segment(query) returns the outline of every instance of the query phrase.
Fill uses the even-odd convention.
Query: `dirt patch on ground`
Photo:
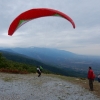
[[[82,78],[69,77],[63,76],[58,75],[59,78],[66,80],[70,82],[78,85],[85,88],[87,90],[98,96],[100,99],[100,82],[96,81],[95,80],[93,84],[94,88],[94,91],[90,91],[89,89],[89,85],[87,84],[89,84],[88,79]],[[54,74],[54,76],[55,76],[55,75]]]
[[[37,74],[28,74],[24,75],[18,74],[10,74],[0,73],[0,100],[100,100],[100,98],[99,98],[95,95],[83,87],[79,85],[75,84],[72,82],[70,81],[74,79],[68,79],[68,77],[64,77],[57,75],[50,75],[42,74],[42,76],[41,77],[37,77]]]

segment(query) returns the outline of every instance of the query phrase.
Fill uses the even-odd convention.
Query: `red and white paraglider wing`
[[[67,15],[57,10],[46,8],[38,8],[34,9],[31,9],[22,13],[14,19],[10,26],[8,31],[8,35],[13,35],[16,30],[24,24],[29,21],[33,19],[39,18],[39,17],[54,16],[58,16],[64,18],[70,22],[72,24],[73,28],[75,28],[75,24],[73,20]]]

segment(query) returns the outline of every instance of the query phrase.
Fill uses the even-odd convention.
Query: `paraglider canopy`
[[[72,24],[73,28],[75,28],[75,24],[73,20],[67,15],[62,12],[61,12],[57,10],[46,8],[34,8],[36,9],[31,9],[22,13],[13,20],[10,26],[8,31],[8,35],[13,35],[16,30],[24,24],[29,21],[33,19],[39,18],[39,17],[54,16],[58,16],[64,18],[70,22]]]

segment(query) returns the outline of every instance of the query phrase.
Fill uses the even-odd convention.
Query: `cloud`
[[[0,0],[0,46],[3,47],[27,47],[31,46],[44,47],[58,48],[59,49],[68,50],[76,53],[83,54],[100,55],[99,50],[100,50],[99,46],[100,48],[100,0],[96,0],[96,1],[93,0],[89,1],[85,0],[83,1],[63,0],[64,1],[58,0],[12,0],[8,1],[4,0]],[[56,17],[46,17],[33,20],[24,25],[16,31],[14,35],[12,36],[8,36],[8,29],[11,22],[21,13],[27,10],[34,8],[50,8],[58,10],[63,12],[71,17],[74,21],[76,25],[76,29],[73,29],[71,24],[69,22],[62,18]],[[91,53],[90,51],[91,49]]]

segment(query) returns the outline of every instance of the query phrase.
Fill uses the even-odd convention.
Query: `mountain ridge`
[[[64,70],[70,69],[83,73],[83,72],[86,73],[88,69],[88,66],[92,66],[93,68],[94,69],[95,69],[96,74],[100,73],[100,70],[98,70],[100,64],[99,60],[100,62],[100,57],[94,56],[90,56],[78,55],[67,51],[55,49],[49,48],[43,48],[35,47],[33,48],[18,48],[2,49],[5,51],[9,51],[14,52],[19,54],[24,55],[33,59],[40,62],[44,63],[48,65],[57,67],[58,68],[62,68]]]

